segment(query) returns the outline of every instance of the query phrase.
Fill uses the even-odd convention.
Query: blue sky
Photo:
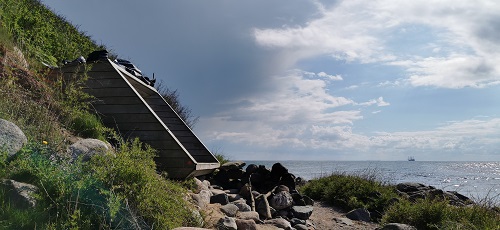
[[[193,130],[211,151],[225,154],[232,159],[253,160],[404,160],[410,155],[419,160],[500,160],[500,66],[500,1],[421,0],[417,1],[373,0],[316,1],[312,0],[240,1],[217,0],[207,1],[184,0],[180,1],[136,1],[128,0],[100,1],[96,0],[76,1],[42,0],[45,4],[122,58],[131,60],[147,75],[155,74],[166,86],[179,91],[182,103],[191,108],[193,113],[201,117]]]

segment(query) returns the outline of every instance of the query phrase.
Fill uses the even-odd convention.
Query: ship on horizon
[[[413,156],[409,156],[408,159],[408,161],[415,161],[415,158]]]

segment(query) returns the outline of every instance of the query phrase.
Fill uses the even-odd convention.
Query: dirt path
[[[330,230],[343,229],[352,230],[356,229],[365,230],[373,230],[380,226],[374,223],[368,223],[366,222],[349,220],[349,219],[345,217],[345,213],[338,209],[330,206],[324,203],[325,202],[315,201],[313,215],[309,218],[314,224],[317,230]]]

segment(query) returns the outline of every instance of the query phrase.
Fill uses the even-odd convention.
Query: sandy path
[[[351,230],[349,229],[371,230],[375,229],[380,226],[374,223],[370,223],[359,221],[355,221],[347,219],[344,212],[334,207],[329,206],[323,202],[315,201],[313,214],[311,215],[310,219],[314,224],[317,230],[327,230],[346,229]]]

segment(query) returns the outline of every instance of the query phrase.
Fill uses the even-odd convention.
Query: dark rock
[[[298,224],[301,224],[306,225],[306,221],[304,220],[302,220],[297,218],[293,218],[289,220],[291,221],[289,222],[293,225],[291,226],[294,226]]]
[[[409,225],[398,223],[390,223],[385,225],[381,228],[378,229],[380,230],[416,230],[418,229],[414,227]]]
[[[283,185],[279,185],[279,187],[278,185],[274,191],[274,193],[278,193],[282,191],[290,192],[290,190],[287,186]]]
[[[228,204],[229,202],[227,194],[223,193],[222,194],[214,195],[210,197],[210,202],[211,204],[216,203],[218,203],[224,205]]]
[[[250,198],[251,187],[250,184],[246,183],[248,184],[243,185],[240,190],[239,194],[245,198],[247,199]]]
[[[6,151],[8,158],[12,157],[27,143],[27,139],[25,135],[20,128],[13,123],[2,119],[0,119],[0,152]]]
[[[370,212],[368,210],[361,208],[359,209],[352,210],[346,214],[346,217],[352,220],[357,220],[361,221],[370,222],[371,218]]]
[[[275,182],[279,182],[282,176],[283,176],[286,174],[288,174],[288,169],[285,167],[280,163],[275,163],[272,167],[270,174],[271,180]]]
[[[251,207],[248,204],[240,202],[235,202],[234,205],[236,205],[238,208],[240,212],[246,212],[251,211]]]
[[[28,184],[7,179],[2,179],[4,180],[0,180],[0,189],[5,191],[5,202],[10,202],[10,206],[11,205],[16,208],[23,209],[32,208],[36,206],[36,200],[33,196],[39,189],[34,185]]]
[[[243,168],[246,164],[245,162],[241,161],[238,161],[234,162],[228,162],[222,165],[219,169],[222,170],[230,170],[234,169],[238,170]]]
[[[309,197],[304,195],[303,197],[304,203],[305,201],[305,205],[313,206],[314,204],[314,200]]]
[[[282,218],[274,218],[276,219],[265,220],[264,222],[265,224],[269,224],[282,229],[291,229],[292,227],[290,223],[286,220]]]
[[[236,219],[236,221],[237,229],[244,230],[257,230],[257,225],[254,220],[250,220]]]
[[[233,194],[229,193],[231,194],[227,194],[229,201],[232,202],[238,200],[242,198],[239,194]]]
[[[294,175],[290,173],[286,173],[282,175],[281,175],[279,183],[288,187],[290,190],[291,191],[296,189],[295,179],[296,179]]]
[[[311,216],[313,211],[313,207],[311,206],[293,206],[291,210],[294,217],[299,219],[306,220]]]
[[[235,204],[226,204],[220,208],[223,213],[230,217],[235,217],[239,209]]]
[[[271,197],[270,202],[271,207],[272,207],[277,210],[280,210],[288,208],[292,206],[293,204],[293,199],[290,193],[286,191],[282,191],[278,193]]]
[[[247,166],[246,171],[247,174],[250,175],[255,172],[257,171],[258,167],[258,166],[254,164],[251,164]]]
[[[396,185],[397,190],[403,192],[407,193],[410,192],[417,192],[419,191],[428,189],[428,187],[420,183],[417,183],[407,182],[405,183],[401,183]]]
[[[231,217],[223,217],[225,218],[221,218],[217,224],[217,230],[237,230],[237,227],[235,219]]]

